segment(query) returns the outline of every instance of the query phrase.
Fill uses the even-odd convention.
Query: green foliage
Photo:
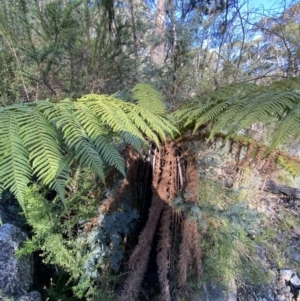
[[[43,101],[29,104],[16,105],[0,108],[0,132],[2,138],[0,142],[0,162],[1,166],[0,177],[0,188],[9,189],[15,194],[21,205],[24,209],[24,194],[33,174],[40,182],[56,191],[64,203],[65,200],[65,187],[71,165],[76,159],[79,164],[92,170],[104,181],[104,169],[105,165],[113,166],[125,176],[125,170],[124,161],[117,149],[119,143],[123,141],[132,146],[140,152],[147,145],[145,137],[154,141],[157,145],[166,139],[166,135],[172,135],[176,129],[165,114],[165,109],[161,95],[153,88],[145,84],[136,86],[133,93],[136,104],[124,101],[113,96],[91,94],[74,101],[68,99],[58,102]],[[151,107],[145,107],[145,95],[151,99]]]
[[[59,273],[51,278],[49,287],[45,288],[47,299],[45,300],[52,301],[56,301],[58,300],[63,301],[80,300],[73,296],[70,286],[69,276],[66,272],[61,269],[59,269]],[[69,296],[72,295],[72,297]]]
[[[68,184],[67,211],[63,208],[62,204],[56,200],[52,202],[45,199],[41,193],[41,189],[36,186],[28,187],[24,196],[27,223],[32,227],[32,238],[26,241],[22,249],[18,251],[18,255],[29,254],[35,251],[40,251],[44,263],[55,266],[58,273],[54,277],[51,286],[47,289],[50,300],[68,300],[73,291],[77,298],[84,298],[88,300],[105,300],[104,295],[109,299],[114,297],[113,291],[119,278],[118,272],[123,259],[124,251],[124,238],[130,235],[138,216],[137,211],[125,204],[123,209],[109,215],[105,215],[99,211],[99,200],[104,198],[99,182],[99,178],[90,171],[77,168]],[[99,215],[97,223],[92,229],[87,230],[85,226],[89,220]]]
[[[0,147],[1,169],[0,173],[1,181],[0,187],[4,189],[9,188],[17,197],[23,207],[25,190],[30,180],[31,170],[29,162],[28,152],[22,142],[20,134],[20,124],[18,124],[18,118],[20,115],[20,111],[16,110],[12,110],[11,112],[0,112],[0,130],[1,136]]]
[[[175,112],[175,115],[180,121],[185,123],[185,126],[192,125],[195,131],[201,126],[210,122],[213,124],[210,132],[210,139],[217,133],[223,132],[230,136],[244,129],[257,122],[279,122],[273,134],[273,139],[270,148],[271,150],[276,147],[279,143],[296,136],[300,131],[300,110],[299,78],[294,78],[277,82],[265,87],[252,84],[238,84],[225,87],[218,90],[208,96],[204,95],[187,108]]]
[[[107,8],[103,0],[92,5],[86,1],[80,0],[56,0],[43,2],[32,0],[18,0],[11,3],[0,1],[0,30],[1,44],[0,59],[2,67],[0,73],[0,102],[6,105],[24,100],[28,101],[53,97],[59,99],[71,96],[77,97],[81,95],[93,92],[98,93],[112,93],[124,87],[124,83],[132,85],[131,73],[135,73],[135,65],[130,55],[132,48],[131,43],[132,39],[128,18],[117,17],[112,19],[107,16]],[[110,31],[109,27],[112,21],[113,25]],[[114,10],[114,1],[110,1],[112,5]],[[122,8],[117,11],[122,13]]]
[[[154,113],[161,115],[164,115],[166,112],[166,108],[163,104],[162,102],[163,98],[160,92],[154,89],[151,85],[147,84],[137,84],[131,91],[133,100],[140,106],[146,109],[150,110]]]
[[[31,253],[36,250],[43,250],[43,259],[45,263],[54,263],[63,268],[75,279],[81,275],[81,266],[83,260],[80,253],[81,247],[77,245],[69,236],[68,239],[63,238],[66,231],[61,225],[60,220],[62,217],[62,209],[60,205],[55,203],[51,203],[43,198],[43,197],[39,192],[36,186],[26,189],[25,200],[25,206],[27,222],[33,229],[34,236],[33,236],[32,240],[27,240],[24,245],[24,248],[19,251],[19,255],[26,253]]]
[[[114,270],[119,271],[121,261],[123,258],[123,242],[124,238],[130,234],[134,228],[138,215],[137,211],[125,203],[122,210],[116,212],[110,215],[103,216],[102,223],[102,227],[100,232],[98,229],[98,237],[100,242],[104,243],[110,241],[111,245],[109,252],[109,259],[110,265]]]
[[[221,285],[226,287],[234,279],[238,279],[242,282],[251,281],[255,280],[260,283],[268,280],[268,276],[264,270],[264,263],[258,253],[259,246],[253,238],[251,233],[260,233],[260,222],[265,218],[255,210],[249,208],[247,200],[240,200],[241,195],[239,191],[223,188],[220,182],[202,177],[200,178],[199,197],[198,204],[190,205],[186,203],[182,203],[179,198],[175,200],[175,206],[185,211],[190,218],[198,221],[200,229],[202,233],[201,246],[203,254],[203,278],[200,283],[218,282]]]

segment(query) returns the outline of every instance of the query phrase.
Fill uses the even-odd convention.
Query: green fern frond
[[[161,140],[165,142],[167,134],[173,137],[175,132],[179,133],[178,129],[174,125],[174,121],[172,116],[166,114],[166,106],[163,100],[163,97],[159,91],[158,91],[152,86],[148,84],[143,84],[139,83],[131,91],[134,101],[137,105],[133,107],[129,104],[129,108],[125,109],[127,113],[134,122],[136,126],[144,132],[148,138],[150,138],[154,141],[156,140],[152,138],[146,134],[145,130],[149,128],[158,134]],[[135,110],[137,114],[132,113]],[[142,122],[145,121],[146,125],[147,126]],[[139,119],[136,117],[142,117]]]
[[[235,107],[233,106],[237,103],[238,99],[234,97],[232,97],[223,102],[222,100],[222,102],[215,105],[211,105],[213,106],[207,107],[207,111],[203,112],[203,113],[198,119],[195,124],[194,131],[195,132],[202,125],[210,121],[214,122],[218,119],[219,125],[216,125],[216,128],[220,128],[228,122],[226,121],[231,119],[231,117],[229,114],[225,116],[223,120],[219,120],[221,119],[219,118],[224,111],[228,108]],[[233,117],[235,113],[233,111]]]
[[[145,136],[151,139],[159,146],[159,140],[166,141],[167,134],[173,137],[173,133],[178,132],[177,128],[173,125],[168,116],[164,116],[162,117],[155,114],[141,107],[134,105],[130,103],[126,103],[123,107],[125,111],[134,124],[143,132]]]
[[[31,167],[29,161],[29,155],[27,150],[24,146],[20,134],[20,127],[18,119],[22,114],[22,112],[16,109],[0,112],[0,159],[1,163],[0,174],[0,178],[2,189],[9,189],[17,198],[23,209],[25,209],[24,202],[24,195],[31,178]]]
[[[65,187],[68,176],[68,168],[61,153],[60,147],[57,140],[57,135],[55,129],[42,114],[40,111],[31,109],[28,113],[24,114],[20,117],[21,135],[24,142],[24,145],[27,149],[29,153],[29,157],[33,170],[37,177],[41,180],[43,184],[48,185],[52,188],[57,191],[62,201],[64,201]]]
[[[113,132],[120,132],[118,133],[126,132],[130,132],[134,135],[142,140],[145,140],[142,134],[136,127],[128,117],[125,113],[121,106],[124,102],[112,96],[104,95],[88,94],[90,95],[86,95],[79,100],[79,102],[83,102],[97,117],[101,122],[104,126],[108,126]]]
[[[198,120],[203,112],[205,112],[208,108],[212,106],[212,103],[204,105],[203,105],[200,100],[196,105],[195,103],[195,109],[191,111],[191,109],[189,108],[184,109],[175,111],[173,114],[174,116],[179,122],[184,121],[184,126],[186,127],[190,125],[195,123],[195,120]]]
[[[79,102],[75,104],[77,109],[76,116],[81,125],[84,129],[90,138],[94,146],[100,155],[104,162],[109,164],[110,166],[114,166],[118,170],[125,176],[125,172],[124,165],[125,167],[124,160],[120,154],[109,140],[109,137],[107,136],[108,132],[99,122],[99,120],[95,114],[83,103]]]
[[[194,103],[188,108],[179,111],[176,115],[184,121],[186,126],[194,123],[194,133],[202,126],[208,122],[213,124],[210,134],[210,138],[219,133],[225,133],[230,137],[241,130],[246,128],[257,122],[279,122],[279,126],[274,133],[271,149],[272,149],[289,136],[288,133],[297,133],[300,125],[299,114],[300,93],[299,89],[300,85],[300,78],[296,79],[290,79],[274,83],[269,86],[259,86],[252,84],[239,84],[223,88],[211,94],[200,99],[198,103]]]
[[[270,151],[274,149],[280,142],[288,138],[288,137],[295,136],[300,133],[300,99],[299,102],[291,108],[281,120],[278,125],[274,133],[273,140],[273,141],[270,147]]]
[[[46,117],[50,122],[54,123],[56,127],[62,131],[64,135],[64,140],[70,149],[74,149],[76,157],[80,164],[89,168],[96,172],[103,181],[105,178],[103,168],[103,162],[92,142],[90,137],[89,137],[80,123],[76,118],[73,112],[77,111],[74,102],[67,100],[62,101],[62,102],[55,104],[49,102],[45,102],[40,105]]]
[[[238,102],[240,98],[244,96],[245,94],[250,93],[256,89],[257,89],[257,85],[249,83],[242,85],[243,86],[236,84],[223,87],[214,92],[209,95],[205,95],[198,97],[197,101],[193,103],[187,108],[181,109],[174,113],[174,116],[181,121],[184,120],[185,122],[184,126],[186,127],[191,124],[194,124],[194,132],[202,125],[210,121],[214,121],[217,116],[227,108]]]
[[[139,106],[155,114],[162,115],[166,114],[166,107],[164,103],[163,102],[163,97],[160,92],[155,89],[155,88],[148,84],[143,83],[139,83],[132,89],[130,91],[132,95],[133,101]]]
[[[242,107],[237,111],[239,119],[238,121],[236,117],[236,124],[232,123],[229,131],[236,132],[249,126],[254,123],[263,121],[267,121],[271,119],[270,118],[274,119],[279,120],[284,116],[286,110],[293,106],[293,104],[297,102],[297,96],[295,93],[287,91],[277,92],[268,91],[263,93],[257,93],[244,98],[241,102]],[[224,115],[231,110],[231,108],[226,112],[224,112]]]
[[[177,131],[176,127],[168,120],[167,116],[161,116],[153,113],[147,109],[131,103],[123,101],[111,96],[90,94],[83,97],[78,101],[84,102],[89,109],[99,118],[104,125],[111,127],[113,131],[118,132],[124,137],[125,133],[129,133],[144,142],[144,136],[154,141],[158,145],[160,144],[160,140],[165,141],[166,137],[166,134],[173,135],[173,132]]]

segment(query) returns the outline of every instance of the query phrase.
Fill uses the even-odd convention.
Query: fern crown
[[[65,187],[71,164],[75,159],[80,164],[93,170],[104,181],[104,165],[113,166],[125,176],[125,169],[124,161],[118,150],[118,145],[123,141],[141,152],[146,143],[145,136],[158,144],[165,141],[167,134],[172,136],[176,129],[168,118],[161,94],[148,84],[139,84],[130,91],[135,103],[127,102],[114,96],[89,94],[75,101],[68,99],[58,102],[44,101],[33,103],[21,104],[0,108],[0,162],[1,166],[0,173],[0,190],[10,189],[15,195],[24,209],[24,195],[26,188],[31,181],[32,175],[36,176],[39,181],[55,190],[64,202]]]

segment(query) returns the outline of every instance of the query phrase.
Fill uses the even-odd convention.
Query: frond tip
[[[166,114],[166,107],[164,103],[163,102],[163,97],[159,91],[158,91],[152,86],[148,84],[143,83],[139,83],[133,88],[129,91],[131,92],[133,101],[139,106],[150,111],[155,114],[162,115]]]

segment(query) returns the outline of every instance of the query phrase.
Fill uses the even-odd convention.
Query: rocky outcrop
[[[31,294],[30,298],[27,298],[25,294],[27,293],[33,281],[33,277],[32,259],[28,256],[23,256],[19,258],[15,257],[15,252],[19,249],[22,243],[26,240],[27,236],[18,228],[10,224],[5,224],[0,227],[0,289],[2,293],[2,297],[21,300],[34,300],[38,301],[39,299],[33,296],[39,294],[38,292]],[[1,296],[0,300],[3,300]]]

